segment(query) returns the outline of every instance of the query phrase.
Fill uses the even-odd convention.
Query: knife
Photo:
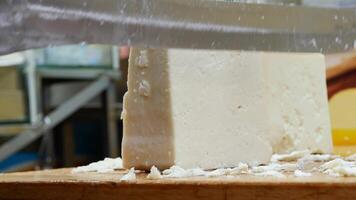
[[[101,44],[124,45],[143,47],[166,48],[215,49],[291,52],[311,52],[332,53],[348,51],[356,49],[356,7],[340,8],[325,8],[290,5],[256,4],[200,0],[58,0],[1,0],[0,5],[0,54],[6,54],[27,49],[70,44]]]

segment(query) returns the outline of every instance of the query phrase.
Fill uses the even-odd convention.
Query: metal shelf
[[[30,124],[0,126],[0,130],[4,135],[15,136],[7,142],[0,146],[0,162],[23,148],[34,141],[38,138],[43,136],[47,140],[48,133],[56,126],[76,111],[82,107],[93,98],[105,92],[106,96],[106,106],[107,123],[109,151],[109,156],[114,157],[118,156],[118,143],[116,122],[117,118],[116,85],[114,81],[120,78],[119,67],[119,57],[117,47],[112,47],[112,68],[110,69],[61,69],[36,68],[33,50],[25,53],[27,58],[26,75],[26,84],[29,96],[29,106]],[[91,81],[90,84],[50,113],[44,116],[41,110],[39,109],[44,102],[40,102],[41,90],[40,80],[44,78],[47,79],[74,79],[80,81]],[[49,145],[54,142],[48,141]]]

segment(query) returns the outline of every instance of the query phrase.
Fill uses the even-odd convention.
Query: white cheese
[[[128,171],[128,173],[123,176],[122,176],[120,180],[123,181],[131,181],[136,180],[136,177],[135,170],[136,169],[132,168]]]
[[[150,172],[147,176],[148,179],[153,179],[151,180],[160,179],[162,178],[161,172],[154,166],[152,166],[150,170]]]
[[[178,178],[189,177],[187,171],[181,167],[177,166],[173,166],[168,169],[165,170],[161,173],[163,173],[163,177],[168,178]]]
[[[307,155],[300,159],[301,160],[307,161],[322,162],[329,161],[338,157],[338,156],[333,155],[329,154],[310,154],[312,155]]]
[[[325,163],[319,167],[323,171],[328,169],[332,169],[336,167],[345,167],[343,166],[351,167],[355,166],[355,162],[347,161],[344,160],[340,158],[336,158],[338,159],[335,159],[326,163]]]
[[[297,177],[308,177],[312,176],[312,174],[307,172],[304,172],[299,170],[295,170],[294,172],[294,176]]]
[[[218,168],[220,169],[216,169],[207,173],[206,176],[209,177],[217,177],[222,176],[229,175],[229,173],[231,169],[229,168]]]
[[[90,163],[89,165],[77,167],[72,170],[72,173],[92,172],[96,172],[103,173],[112,172],[116,169],[122,169],[123,167],[122,160],[119,156],[118,158],[105,158],[104,160],[96,162]]]
[[[276,154],[272,155],[271,160],[271,162],[284,161],[295,161],[310,154],[310,151],[308,150],[303,150],[299,151],[294,151],[288,154]]]
[[[191,168],[193,169],[189,169],[187,170],[188,174],[189,177],[204,176],[206,176],[207,172],[200,168]]]
[[[249,168],[247,164],[243,163],[239,163],[237,167],[231,169],[229,173],[229,175],[232,175],[245,174],[249,172]]]
[[[340,174],[336,172],[335,173],[333,169],[328,169],[323,172],[323,173],[328,175],[331,176],[339,177],[340,175]]]
[[[340,167],[336,167],[332,169],[332,172],[338,174],[340,176],[351,177],[355,177],[356,175],[356,166],[352,167],[344,166],[342,167],[338,166]]]
[[[261,166],[257,166],[252,168],[252,172],[257,173],[259,173],[269,171],[279,171],[283,172],[292,171],[296,170],[298,167],[295,163],[285,163],[281,164],[275,163],[269,163],[271,164]]]
[[[346,158],[347,161],[356,161],[356,154],[352,154],[354,155],[351,155],[347,157]]]
[[[270,176],[280,178],[284,178],[285,176],[285,175],[277,171],[271,170],[267,171],[261,172],[260,173],[256,173],[253,175],[258,176]]]
[[[303,169],[313,167],[311,166],[315,165],[315,162],[325,162],[338,158],[339,156],[328,154],[309,154],[297,160],[297,164],[299,169]]]
[[[229,176],[233,177],[232,176],[241,174],[245,174],[249,173],[249,169],[247,164],[241,163],[239,163],[237,167],[233,168],[220,168],[210,171],[206,171],[200,168],[183,169],[182,167],[177,166],[173,166],[168,169],[167,169],[162,172],[164,178],[179,178],[194,177],[201,176],[210,177]]]
[[[267,91],[266,98],[269,99],[268,103],[270,126],[270,141],[276,153],[285,152],[289,152],[297,150],[309,150],[314,153],[330,153],[332,149],[331,133],[327,94],[325,71],[325,60],[323,55],[319,54],[303,54],[263,53],[263,64],[266,70],[267,82]]]
[[[338,158],[323,164],[323,165],[320,166],[320,171],[321,171],[326,174],[333,176],[356,176],[356,162],[352,161],[346,161],[340,158]]]
[[[124,97],[124,108],[123,121],[124,125],[123,150],[123,160],[125,168],[134,167],[147,170],[153,165],[164,168],[176,165],[186,168],[196,167],[206,169],[236,167],[241,162],[251,165],[262,163],[268,163],[273,152],[278,153],[306,149],[315,152],[331,152],[331,141],[327,103],[325,79],[324,58],[318,54],[294,54],[251,52],[191,50],[172,49],[168,50],[152,49],[147,50],[132,49],[129,65],[128,90]]]
[[[200,168],[183,169],[182,167],[178,166],[173,166],[168,169],[165,170],[161,173],[163,173],[163,177],[168,178],[182,178],[189,177],[206,176],[208,173],[210,173],[205,171]]]

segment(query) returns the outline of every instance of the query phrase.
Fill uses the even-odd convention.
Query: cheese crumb
[[[311,152],[308,150],[304,150],[302,151],[295,151],[288,154],[276,154],[272,155],[271,160],[271,162],[286,161],[295,161],[305,156],[310,154]]]
[[[154,166],[152,166],[150,170],[150,172],[147,176],[147,178],[153,180],[157,179],[161,179],[162,177],[161,172]]]
[[[187,171],[184,169],[178,166],[173,166],[168,169],[165,170],[161,173],[163,173],[163,177],[172,178],[178,178],[187,177]]]
[[[330,169],[326,170],[322,173],[329,175],[330,176],[332,176],[339,177],[340,175],[332,170]]]
[[[267,171],[266,171],[259,173],[254,174],[254,175],[259,176],[271,176],[279,178],[284,178],[285,176],[285,175],[277,171],[271,170]]]
[[[321,165],[319,169],[325,174],[333,176],[341,176],[352,177],[356,176],[356,162],[352,161],[346,161],[342,159],[338,158]]]
[[[299,159],[298,160],[297,162],[298,168],[303,169],[310,164],[316,162],[324,162],[329,161],[333,159],[337,158],[337,156],[328,154],[309,154],[311,155],[307,155]]]
[[[355,166],[355,163],[353,162],[343,160],[343,159],[338,158],[336,159],[335,159],[326,163],[325,162],[322,166],[321,164],[320,168],[323,172],[324,171],[328,169],[332,169],[338,167],[350,167]]]
[[[167,169],[162,172],[163,173],[163,177],[168,178],[177,178],[192,177],[201,176],[205,176],[209,173],[200,168],[184,169],[178,166],[172,166],[171,168]]]
[[[282,155],[275,154],[271,160],[271,163],[267,165],[255,166],[250,169],[248,165],[244,163],[239,163],[237,167],[231,168],[221,168],[210,171],[206,171],[200,168],[185,169],[178,166],[173,166],[170,168],[165,170],[161,173],[157,167],[152,166],[150,172],[147,176],[147,179],[175,178],[196,177],[198,176],[213,177],[225,176],[230,177],[241,174],[252,174],[258,176],[266,176],[285,177],[282,172],[294,172],[294,177],[307,177],[312,176],[312,173],[301,171],[305,163],[310,162],[325,162],[324,164],[314,169],[331,176],[335,176],[356,177],[356,154],[343,159],[339,156],[328,154],[312,154],[308,151],[296,151],[289,154],[280,154]],[[81,166],[73,169],[71,173],[94,172],[103,173],[114,172],[115,169],[122,169],[123,167],[121,157],[116,158],[106,158],[101,161],[91,163],[85,166]],[[132,168],[119,180],[126,181],[136,180],[136,172],[134,168]],[[276,163],[279,161],[294,161],[297,160],[297,163]]]
[[[209,177],[228,176],[241,174],[245,174],[249,172],[248,165],[244,163],[239,163],[237,167],[233,168],[220,168],[210,171],[204,171],[204,170],[200,168],[184,169],[178,166],[172,166],[171,168],[167,169],[162,172],[164,178],[176,178],[193,177],[202,176]]]
[[[207,173],[206,176],[209,177],[215,177],[229,175],[229,173],[231,169],[229,168],[218,168],[220,169],[216,169]]]
[[[312,174],[307,172],[304,172],[299,170],[295,170],[294,172],[294,176],[297,177],[308,177],[312,176]]]
[[[116,169],[122,169],[123,167],[122,160],[119,156],[118,158],[105,158],[104,160],[96,162],[90,163],[89,165],[77,167],[73,169],[72,168],[72,173],[94,172],[96,172],[103,173],[112,172]]]
[[[249,171],[248,172],[249,168],[248,165],[244,163],[239,163],[237,167],[233,168],[230,170],[229,175],[233,175],[244,174],[248,173]]]
[[[338,166],[340,167],[335,167],[333,170],[333,172],[339,174],[339,176],[351,177],[355,177],[356,175],[356,167],[352,167],[344,166],[342,167]]]
[[[208,173],[207,172],[200,168],[191,168],[193,169],[188,169],[187,172],[189,176],[204,176]]]
[[[322,162],[329,161],[336,158],[337,156],[332,155],[328,154],[309,154],[311,155],[307,155],[299,159],[298,161],[300,160],[309,161]]]
[[[120,180],[121,181],[131,181],[136,180],[136,178],[135,169],[133,168],[131,168],[128,173],[123,176]]]
[[[260,173],[268,171],[293,171],[297,169],[297,164],[291,163],[277,164],[279,163],[270,163],[272,164],[261,166],[257,166],[252,168],[252,172],[256,173]]]
[[[351,161],[356,161],[356,154],[352,154],[354,155],[351,155],[345,158],[347,159],[344,160]]]

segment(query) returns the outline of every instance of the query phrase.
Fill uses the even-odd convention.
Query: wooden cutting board
[[[76,174],[72,174],[70,169],[58,169],[56,170],[3,174],[0,175],[0,199],[10,199],[77,200],[85,199],[102,200],[124,199],[145,200],[156,200],[165,199],[180,200],[203,199],[221,200],[236,199],[242,200],[249,199],[266,199],[270,200],[281,199],[301,199],[305,200],[318,199],[337,200],[356,199],[356,177],[350,178],[334,177],[318,174],[311,177],[294,177],[289,174],[286,178],[264,177],[260,177],[249,175],[242,175],[235,177],[225,177],[211,178],[203,177],[176,179],[146,180],[146,173],[138,173],[137,180],[130,182],[123,182],[119,179],[125,174],[124,170],[101,174],[95,172]]]

